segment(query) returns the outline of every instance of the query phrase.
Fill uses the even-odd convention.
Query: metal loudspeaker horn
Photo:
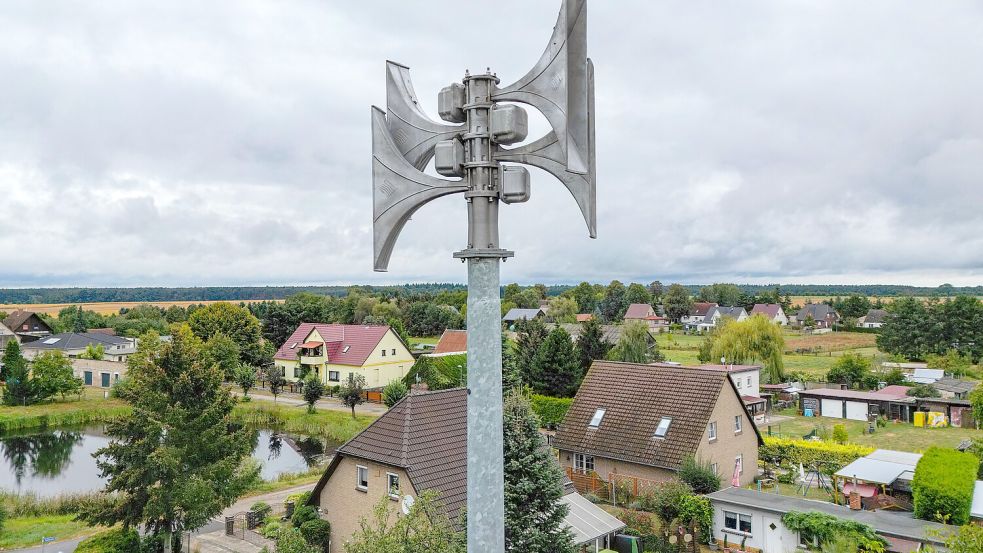
[[[392,61],[387,61],[387,106],[388,114],[387,121],[393,140],[399,151],[416,169],[423,171],[434,154],[436,144],[464,131],[464,125],[446,125],[433,121],[425,114],[420,106],[411,81],[408,67]]]
[[[592,140],[588,120],[588,88],[586,0],[564,0],[548,47],[536,65],[523,77],[513,84],[495,91],[491,97],[496,101],[513,101],[531,105],[544,114],[554,131],[562,157],[561,161],[567,171],[579,174],[588,174],[590,170],[589,150]]]
[[[376,107],[372,107],[373,166],[374,240],[374,270],[386,271],[397,238],[405,224],[417,209],[428,202],[446,195],[465,192],[469,188],[463,182],[445,180],[425,174],[417,169],[399,146],[390,132],[385,112]],[[432,154],[434,148],[431,144],[426,159]]]

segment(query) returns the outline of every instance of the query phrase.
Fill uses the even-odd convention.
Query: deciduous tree
[[[608,353],[609,360],[637,363],[650,363],[664,360],[664,356],[660,352],[657,344],[649,332],[647,325],[640,321],[631,321],[623,325],[622,334],[618,342]]]
[[[672,284],[668,289],[663,299],[663,304],[667,315],[671,321],[678,322],[684,316],[688,314],[692,307],[693,301],[685,287],[680,284]]]
[[[711,348],[711,359],[724,358],[726,363],[741,364],[756,361],[762,363],[768,382],[779,383],[784,382],[784,366],[783,362],[784,340],[781,329],[764,316],[756,315],[739,322],[727,319],[721,319],[722,327],[714,337]]]
[[[363,393],[366,382],[364,375],[358,374],[350,373],[347,379],[338,392],[338,396],[342,403],[351,409],[352,418],[355,419],[355,407],[360,404],[364,403]]]
[[[312,372],[303,380],[303,397],[308,406],[308,413],[314,413],[316,404],[324,394],[324,386],[317,374]]]
[[[344,546],[347,553],[466,553],[466,537],[464,533],[456,529],[454,525],[442,511],[435,492],[426,490],[418,496],[406,515],[399,514],[392,501],[387,497],[381,498],[373,510],[371,518],[362,518],[359,529]]]
[[[257,371],[255,367],[244,365],[240,365],[236,371],[235,376],[235,382],[243,391],[243,397],[248,398],[248,391],[255,386],[257,375]]]
[[[70,394],[78,394],[82,392],[83,383],[81,379],[75,377],[71,361],[59,351],[43,351],[32,361],[32,389],[37,400],[43,400],[58,394],[64,397]]]

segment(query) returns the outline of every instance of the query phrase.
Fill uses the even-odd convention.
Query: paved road
[[[241,499],[226,509],[210,523],[198,530],[195,534],[202,534],[219,531],[224,528],[224,517],[233,515],[247,511],[250,506],[259,501],[263,501],[273,506],[275,510],[279,510],[286,498],[291,495],[304,492],[313,488],[313,483]],[[44,553],[73,553],[84,537],[47,544],[44,548]],[[4,553],[42,553],[41,546],[30,548],[10,551]]]

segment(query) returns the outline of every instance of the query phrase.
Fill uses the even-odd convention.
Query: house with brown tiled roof
[[[280,347],[274,357],[274,363],[289,382],[299,381],[301,375],[312,371],[328,386],[338,385],[347,380],[349,374],[360,374],[365,377],[367,387],[372,388],[382,387],[394,380],[402,379],[414,363],[414,359],[406,344],[388,325],[353,325],[310,323],[302,323]]]
[[[718,303],[702,302],[696,302],[693,305],[688,314],[681,317],[680,323],[684,325],[694,325],[703,322],[706,316],[712,309],[717,307]]]
[[[712,465],[725,482],[729,482],[736,471],[741,485],[751,484],[757,471],[758,447],[762,442],[761,436],[736,387],[727,372],[667,364],[650,365],[604,361],[596,361],[588,372],[555,436],[554,442],[562,467],[573,473],[594,473],[602,479],[609,480],[615,475],[658,481],[671,479],[687,457],[693,456]]]
[[[780,304],[755,304],[749,314],[751,316],[760,315],[765,317],[776,324],[783,326],[787,326],[789,321]]]
[[[411,393],[354,438],[340,447],[311,494],[310,504],[320,508],[320,516],[331,523],[332,537],[329,553],[344,552],[344,545],[359,528],[359,520],[370,517],[374,508],[383,497],[405,505],[425,491],[436,491],[441,512],[457,524],[467,501],[467,390],[462,388],[440,391]],[[592,551],[608,546],[610,536],[625,525],[567,487],[561,501],[570,507],[564,522],[573,530],[576,544],[586,546]]]
[[[639,303],[637,304],[630,304],[623,318],[624,322],[639,321],[643,322],[648,326],[651,331],[661,332],[668,329],[668,319],[664,317],[659,316],[655,310],[650,304]]]
[[[433,354],[444,354],[467,353],[467,330],[459,330],[445,329],[435,347]]]
[[[33,312],[22,310],[15,310],[6,317],[2,323],[11,331],[17,335],[19,342],[24,343],[34,341],[53,334],[52,328],[37,314]]]

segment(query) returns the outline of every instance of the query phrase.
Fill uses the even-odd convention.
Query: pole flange
[[[512,251],[503,249],[475,249],[466,249],[453,253],[453,257],[460,259],[483,258],[493,258],[506,259],[514,256],[516,254]]]

